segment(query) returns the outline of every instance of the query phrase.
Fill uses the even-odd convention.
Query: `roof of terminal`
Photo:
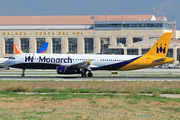
[[[93,19],[91,19],[89,18],[93,15],[83,15],[81,16],[0,16],[0,25],[88,25],[93,24]],[[97,21],[147,21],[156,20],[156,17],[153,15],[94,15],[99,18],[94,20]]]

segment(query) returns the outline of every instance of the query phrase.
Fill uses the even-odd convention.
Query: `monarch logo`
[[[70,57],[66,58],[49,58],[45,56],[43,57],[39,56],[39,62],[51,63],[49,62],[54,63],[72,63],[72,59]]]
[[[33,62],[34,56],[27,56],[29,57],[25,56],[25,62]]]
[[[163,49],[162,44],[159,44],[162,46],[159,47],[157,43],[156,46],[157,50],[156,53],[163,53],[161,52],[165,53],[166,51],[166,43]]]
[[[45,56],[43,57],[39,56],[38,60],[39,60],[40,63],[44,62],[45,63],[72,63],[72,59],[70,57],[64,58],[50,58]],[[25,62],[33,62],[34,58],[34,54],[33,56],[28,55],[30,56],[25,56]]]

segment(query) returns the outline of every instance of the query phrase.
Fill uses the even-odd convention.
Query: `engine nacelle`
[[[59,66],[55,69],[57,69],[57,73],[60,74],[75,74],[80,73],[80,71],[72,68],[71,67],[63,66]]]

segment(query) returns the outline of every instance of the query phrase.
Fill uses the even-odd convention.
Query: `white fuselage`
[[[83,63],[81,62],[92,60],[90,66],[91,69],[92,67],[92,70],[114,70],[118,69],[124,65],[133,61],[133,59],[136,59],[140,57],[139,55],[111,55],[93,54],[46,54],[30,53],[26,53],[24,54],[20,54],[12,56],[12,58],[6,61],[5,64],[10,67],[20,68],[25,69],[56,69],[57,66],[70,66],[76,64]]]

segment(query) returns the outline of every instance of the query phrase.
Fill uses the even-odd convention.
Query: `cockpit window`
[[[15,59],[15,57],[10,57],[12,58],[8,58],[11,59]]]

